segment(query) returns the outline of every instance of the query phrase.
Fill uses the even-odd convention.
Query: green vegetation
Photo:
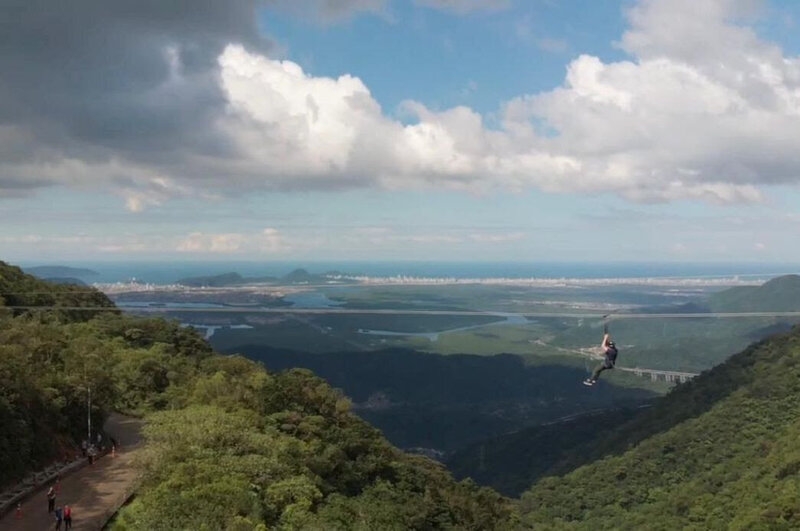
[[[602,335],[602,318],[598,311],[598,318],[534,317],[525,322],[506,322],[491,316],[402,315],[384,314],[337,314],[275,317],[268,321],[255,315],[226,317],[230,322],[245,322],[255,327],[250,330],[219,330],[211,340],[216,347],[228,351],[247,345],[315,352],[334,352],[351,349],[372,350],[403,348],[439,354],[467,354],[490,355],[502,353],[539,356],[555,361],[570,356],[585,360],[592,350],[596,350]],[[761,287],[734,288],[709,295],[690,295],[672,295],[667,291],[654,294],[636,286],[577,290],[475,285],[350,287],[325,291],[329,297],[343,303],[345,308],[483,310],[514,312],[575,312],[580,305],[625,304],[656,304],[629,310],[638,313],[709,313],[709,301],[729,300],[743,288],[756,309],[787,309],[775,296],[777,286],[796,300],[792,276],[772,280]],[[788,329],[800,319],[789,317],[700,318],[695,317],[660,319],[654,318],[624,319],[624,310],[610,316],[612,332],[621,346],[620,366],[698,372],[720,363],[752,342]],[[391,331],[403,335],[369,335],[358,332],[365,329]],[[713,303],[716,310],[748,310]],[[682,304],[666,304],[678,300]]]
[[[36,313],[32,308],[39,307],[49,307],[64,308],[47,314],[67,321],[77,321],[89,319],[98,313],[94,311],[75,309],[79,307],[104,307],[113,308],[114,304],[103,294],[95,290],[88,290],[84,287],[66,284],[56,285],[39,279],[25,273],[19,268],[8,265],[0,260],[0,317],[7,316],[30,315]]]
[[[575,453],[576,447],[581,447],[614,429],[634,416],[639,411],[635,409],[610,409],[575,415],[556,421],[524,429],[516,432],[480,442],[456,452],[447,459],[446,464],[456,477],[471,478],[479,484],[489,486],[506,495],[517,497],[543,476],[552,475],[551,468]]]
[[[76,442],[85,437],[87,393],[90,387],[95,408],[92,412],[94,426],[102,425],[103,412],[113,409],[130,412],[145,411],[167,403],[170,387],[190,377],[194,359],[211,354],[209,346],[193,333],[176,325],[157,320],[125,318],[115,311],[61,310],[37,310],[36,307],[114,306],[102,293],[47,283],[24,274],[19,269],[0,262],[0,415],[0,486],[4,486],[73,449]]]
[[[188,322],[218,325],[247,324],[254,328],[247,330],[219,329],[210,340],[215,347],[229,352],[248,345],[319,353],[352,350],[375,351],[396,347],[440,354],[467,354],[490,355],[505,353],[546,358],[545,363],[559,362],[571,356],[583,362],[597,349],[602,332],[602,315],[616,308],[611,317],[612,332],[622,347],[619,366],[694,372],[705,370],[721,362],[750,343],[787,330],[800,319],[792,317],[761,317],[713,318],[710,311],[797,310],[800,298],[797,277],[790,275],[774,279],[759,287],[733,288],[717,292],[711,290],[672,290],[633,285],[593,286],[580,289],[547,287],[468,284],[436,285],[310,286],[309,299],[334,299],[343,309],[482,311],[499,312],[495,315],[405,315],[392,313],[276,315],[239,313],[170,311],[170,315]],[[237,296],[242,303],[275,307],[286,300],[257,300],[234,291],[211,296],[197,294],[186,300],[175,294],[168,302],[214,302],[227,305]],[[708,318],[623,318],[625,313],[708,313]],[[578,318],[532,316],[536,313],[597,313],[597,317]],[[364,330],[388,331],[395,334],[364,334]],[[310,274],[300,271],[292,277],[305,278]],[[504,323],[503,312],[515,316]],[[520,317],[527,314],[527,323]]]
[[[405,455],[388,444],[379,432],[348,412],[349,401],[309,371],[295,370],[274,377],[254,368],[243,359],[213,360],[216,371],[196,381],[192,396],[193,405],[177,411],[166,411],[152,416],[146,431],[150,444],[145,460],[147,479],[135,501],[124,510],[115,529],[182,529],[186,528],[251,529],[260,523],[284,529],[325,529],[494,528],[511,517],[510,505],[488,489],[479,489],[469,482],[455,484],[445,471],[427,459]]]
[[[56,265],[54,266],[36,266],[24,268],[24,272],[42,279],[48,279],[54,277],[72,277],[81,279],[84,278],[98,276],[99,273],[90,269]]]
[[[442,467],[429,459],[405,454],[389,444],[377,430],[350,412],[350,400],[305,369],[270,375],[262,366],[243,358],[219,356],[193,331],[164,320],[128,317],[115,312],[61,311],[6,308],[0,317],[0,484],[5,485],[73,448],[83,436],[86,391],[92,389],[94,423],[101,426],[103,413],[113,409],[147,416],[147,445],[143,459],[144,479],[135,499],[115,520],[114,529],[494,529],[511,527],[514,518],[511,503],[494,492],[468,481],[456,483]],[[57,306],[77,295],[69,287],[48,285],[0,262],[0,282],[5,306]],[[80,302],[94,298],[93,306],[104,299],[103,294],[82,292]]]
[[[231,272],[215,275],[195,277],[189,277],[178,280],[176,283],[186,286],[199,287],[215,287],[238,286],[247,284],[268,283],[295,284],[312,284],[316,283],[325,284],[330,282],[330,276],[341,275],[339,272],[330,272],[322,274],[314,274],[310,273],[304,269],[300,268],[294,270],[280,278],[272,276],[250,277],[242,277],[239,273]],[[346,281],[339,281],[345,284]]]
[[[701,372],[722,362],[754,341],[762,339],[778,331],[785,331],[797,320],[776,317],[740,318],[710,318],[630,319],[611,320],[611,332],[620,347],[619,367],[636,367],[693,372]],[[576,319],[566,322],[571,326],[565,326],[556,331],[547,345],[552,348],[572,350],[595,346],[601,333],[602,322]]]
[[[797,494],[800,484],[797,442],[800,432],[800,328],[788,334],[751,346],[722,365],[677,388],[651,408],[611,433],[575,451],[559,468],[565,471],[590,462],[561,478],[545,478],[521,497],[524,524],[537,529],[717,529],[796,529],[800,524]]]
[[[441,356],[400,349],[367,352],[347,351],[336,353],[316,354],[263,347],[259,345],[239,349],[248,358],[263,362],[270,369],[276,371],[297,367],[310,369],[354,400],[357,413],[383,431],[390,441],[403,448],[422,447],[448,452],[483,439],[580,412],[610,407],[633,406],[656,396],[653,392],[642,389],[618,387],[607,382],[590,390],[580,383],[587,374],[586,366],[572,367],[556,364],[528,364],[521,356],[509,355],[485,356],[461,355]]]
[[[709,309],[714,312],[777,312],[800,311],[800,275],[786,275],[772,279],[760,286],[744,286],[729,289],[712,295],[709,300]]]
[[[73,449],[84,434],[87,390],[92,388],[94,424],[101,425],[105,411],[116,410],[145,416],[147,444],[141,462],[145,476],[135,499],[115,520],[113,529],[588,529],[797,529],[800,525],[800,449],[800,329],[753,345],[636,413],[618,408],[642,400],[647,393],[610,385],[627,377],[614,374],[590,390],[580,387],[581,367],[550,366],[539,356],[439,356],[403,350],[314,355],[254,346],[251,355],[274,369],[305,365],[330,379],[331,385],[304,368],[270,373],[255,361],[237,356],[219,356],[192,330],[164,320],[121,315],[104,295],[95,291],[43,282],[0,262],[0,483],[2,487]],[[457,482],[435,461],[401,452],[353,411],[383,427],[388,437],[405,445],[447,448],[534,422],[541,425],[477,444],[452,458],[452,468],[512,494],[532,484],[517,505],[471,480]],[[541,327],[540,344],[554,360],[597,335],[597,323],[559,320],[524,324]],[[682,346],[692,339],[687,327],[707,325],[704,341],[713,342],[724,329],[712,321],[673,322],[682,332],[662,330],[662,336]],[[625,339],[658,336],[654,322],[613,322],[614,333]],[[735,339],[787,325],[784,321],[751,321]],[[779,296],[797,281],[786,278],[758,293]],[[511,325],[493,330],[491,325],[466,332],[497,333],[502,329],[521,342],[523,335]],[[567,420],[559,416],[611,406],[616,409]],[[716,299],[732,306],[743,301],[734,291]],[[319,322],[302,325],[325,331]],[[80,309],[101,306],[109,311]]]

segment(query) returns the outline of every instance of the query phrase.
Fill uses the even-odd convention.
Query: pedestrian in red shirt
[[[72,526],[71,508],[69,505],[65,505],[63,511],[63,516],[64,520],[65,528],[66,531],[70,530]]]

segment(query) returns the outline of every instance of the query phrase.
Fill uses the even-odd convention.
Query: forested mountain
[[[638,413],[641,409],[623,408],[612,408],[575,415],[563,420],[538,425],[476,443],[455,452],[446,459],[446,465],[457,478],[471,478],[479,484],[489,486],[508,496],[517,497],[542,477],[556,473],[552,470],[558,466],[563,469],[565,460],[582,453],[597,438],[617,428]]]
[[[61,266],[55,265],[53,266],[35,266],[23,268],[24,272],[42,279],[57,277],[76,278],[81,279],[98,276],[100,274],[93,270],[85,268],[78,268],[66,266]]]
[[[87,287],[88,285],[83,281],[77,278],[71,277],[49,277],[42,279],[48,282],[53,284],[57,284],[72,285],[82,287]]]
[[[584,411],[623,406],[633,406],[656,397],[655,393],[635,387],[621,387],[605,383],[589,391],[580,383],[586,376],[586,368],[550,364],[530,365],[520,356],[506,354],[491,356],[427,354],[406,349],[389,349],[372,352],[347,351],[322,354],[300,352],[255,345],[237,348],[239,353],[265,364],[268,369],[277,371],[293,367],[308,368],[355,401],[359,415],[383,431],[387,438],[400,447],[423,447],[449,452],[486,438]]]
[[[0,311],[7,315],[19,315],[31,312],[34,307],[59,308],[65,308],[56,312],[68,321],[88,319],[97,313],[89,310],[77,310],[78,307],[97,308],[95,307],[113,308],[114,304],[102,293],[94,289],[78,285],[47,282],[25,273],[18,267],[12,266],[0,261]]]
[[[350,412],[347,398],[305,369],[271,375],[258,364],[240,357],[216,355],[193,330],[159,319],[127,317],[116,311],[60,311],[48,307],[92,301],[92,306],[110,305],[102,294],[44,283],[0,262],[0,292],[7,307],[0,312],[0,488],[75,447],[84,435],[87,389],[91,387],[94,425],[101,426],[103,413],[112,409],[146,416],[148,444],[143,456],[144,479],[133,503],[125,507],[113,525],[115,529],[497,529],[510,528],[515,517],[510,502],[493,491],[468,482],[456,483],[442,466],[426,458],[408,455],[391,446],[377,430]]]
[[[800,328],[754,345],[724,363],[677,388],[651,408],[611,433],[577,450],[559,466],[565,471],[590,462],[563,477],[544,478],[522,496],[522,517],[525,526],[540,529],[791,529],[800,528],[800,506],[797,501],[800,488],[800,368]]]
[[[115,529],[267,529],[725,529],[795,529],[800,527],[800,329],[754,344],[721,365],[680,386],[640,413],[614,412],[541,427],[522,438],[506,438],[506,469],[495,469],[493,482],[510,491],[522,488],[524,472],[541,478],[523,494],[517,511],[511,501],[470,481],[455,482],[442,466],[426,458],[405,454],[388,443],[380,432],[352,413],[348,398],[305,368],[275,374],[242,357],[218,355],[192,330],[164,320],[121,315],[102,294],[89,289],[48,284],[0,262],[0,487],[72,449],[84,435],[87,388],[92,388],[94,425],[101,425],[104,412],[114,410],[146,416],[148,445],[141,460],[145,477],[134,501],[120,512]],[[484,394],[501,384],[477,362],[485,381]],[[484,451],[484,466],[495,466],[497,456]],[[515,452],[520,474],[510,474]],[[433,374],[445,382],[447,371]]]
[[[741,286],[727,289],[712,295],[709,300],[709,305],[712,311],[717,312],[777,312],[800,311],[800,275],[784,275],[770,280],[759,286]]]

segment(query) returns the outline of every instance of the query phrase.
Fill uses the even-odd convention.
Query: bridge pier
[[[632,373],[637,376],[641,377],[649,375],[652,382],[660,380],[663,376],[663,380],[668,383],[672,383],[679,382],[684,383],[698,375],[699,374],[693,373],[661,370],[636,367],[630,368],[625,367],[620,369],[620,370]]]

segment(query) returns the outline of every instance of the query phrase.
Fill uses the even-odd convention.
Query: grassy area
[[[357,314],[276,315],[212,312],[204,313],[171,312],[182,321],[217,325],[246,324],[256,327],[249,330],[218,330],[211,341],[219,348],[229,349],[250,344],[316,352],[331,352],[345,350],[373,350],[396,347],[447,355],[460,354],[492,355],[502,353],[561,359],[574,356],[580,366],[587,363],[586,354],[599,346],[603,330],[601,315],[616,305],[655,304],[644,311],[670,311],[675,301],[701,303],[705,295],[677,295],[672,291],[640,286],[605,286],[581,288],[480,285],[401,286],[359,286],[318,290],[324,295],[341,303],[344,308],[485,311],[511,314],[597,312],[597,318],[537,317],[526,323],[504,323],[502,317],[487,315],[413,315]],[[772,318],[715,319],[711,318],[661,319],[621,319],[618,314],[610,323],[611,331],[620,347],[620,366],[698,372],[710,368],[751,343],[789,326],[789,321]],[[363,330],[386,331],[396,335],[366,335]]]

